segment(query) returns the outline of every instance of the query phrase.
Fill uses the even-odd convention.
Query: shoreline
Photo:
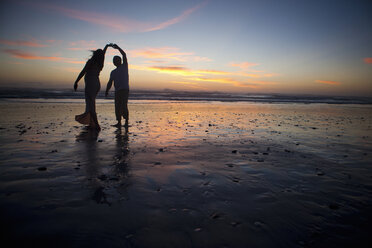
[[[368,96],[338,96],[326,95],[322,96],[316,95],[299,95],[289,94],[269,93],[265,94],[261,93],[252,93],[248,94],[219,92],[199,92],[177,91],[158,91],[132,90],[128,100],[153,100],[176,101],[210,101],[233,102],[271,103],[301,103],[310,104],[317,103],[340,104],[372,104],[372,97]],[[61,99],[73,101],[77,99],[84,100],[84,91],[79,91],[75,92],[71,90],[65,89],[56,90],[54,89],[8,89],[6,88],[0,91],[0,99]],[[113,100],[114,92],[111,91],[108,98],[104,97],[104,92],[100,91],[97,96],[97,100],[109,99]]]
[[[204,99],[146,99],[148,98],[140,99],[134,99],[129,98],[128,103],[131,104],[136,104],[159,103],[161,104],[166,103],[205,103],[222,104],[226,103],[247,104],[267,104],[278,105],[282,104],[287,105],[291,104],[308,105],[333,105],[346,106],[350,105],[361,106],[372,106],[372,101],[371,103],[367,102],[364,103],[360,102],[346,102],[342,103],[332,102],[311,102],[301,101],[297,102],[291,101],[266,101],[244,100],[226,100]],[[19,102],[34,103],[63,103],[78,104],[85,103],[85,100],[82,98],[18,98],[0,98],[0,103],[12,102],[15,103]],[[97,98],[96,103],[99,104],[113,104],[115,99],[111,97],[109,98]]]

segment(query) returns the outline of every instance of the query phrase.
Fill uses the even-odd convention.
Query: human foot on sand
[[[121,122],[117,122],[116,124],[110,126],[117,127],[121,127]]]

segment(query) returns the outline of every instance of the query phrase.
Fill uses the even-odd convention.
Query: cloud
[[[142,70],[155,71],[161,73],[175,74],[185,76],[193,76],[214,75],[223,75],[228,76],[226,75],[235,76],[239,76],[255,78],[270,77],[275,75],[277,74],[263,74],[263,75],[241,72],[232,72],[217,70],[207,70],[205,69],[193,70],[186,67],[178,66],[146,66],[130,65],[131,69]]]
[[[79,10],[68,8],[53,4],[33,4],[34,6],[41,7],[45,9],[54,11],[71,18],[84,21],[90,23],[105,27],[115,31],[122,32],[147,32],[159,30],[163,29],[170,26],[178,23],[185,19],[189,16],[194,12],[204,6],[208,2],[204,0],[204,2],[186,10],[181,13],[181,15],[160,23],[155,23],[139,21],[127,18],[120,16],[114,16],[110,14],[104,14],[96,12],[89,11]]]
[[[199,81],[210,82],[224,83],[231,84],[235,84],[239,83],[239,82],[233,79],[229,78],[205,78],[199,77],[197,78],[191,78],[191,80]]]
[[[178,48],[170,47],[162,47],[158,48],[147,48],[129,51],[128,53],[129,53],[131,57],[141,57],[153,59],[166,59],[180,61],[185,61],[188,59],[183,56],[188,56],[193,55],[193,53],[187,52],[181,52],[177,51],[179,50]]]
[[[28,60],[43,60],[54,61],[58,61],[66,63],[77,64],[83,64],[86,62],[84,61],[79,61],[74,59],[68,58],[59,57],[53,56],[42,56],[32,53],[19,50],[15,49],[4,49],[3,52],[10,55],[15,58],[23,59]]]
[[[234,79],[228,78],[208,78],[202,77],[204,78],[198,77],[200,78],[192,78],[191,80],[207,82],[213,82],[225,84],[230,84],[236,87],[242,87],[257,88],[257,85],[253,83],[249,82],[242,82]]]
[[[229,63],[229,66],[235,67],[239,67],[239,68],[243,69],[243,70],[253,66],[259,65],[260,64],[249,62],[244,62],[238,63],[233,62]]]
[[[205,1],[200,4],[196,5],[196,6],[183,11],[181,15],[166,21],[159,24],[153,27],[146,30],[147,31],[153,31],[163,29],[167,27],[175,24],[185,19],[191,14],[195,11],[199,9],[204,6],[207,2],[208,1]]]
[[[211,82],[224,84],[228,84],[232,85],[236,87],[244,87],[257,88],[260,86],[270,85],[277,84],[276,82],[264,81],[249,79],[240,80],[228,77],[219,78],[211,77],[207,76],[242,76],[242,72],[231,72],[215,70],[193,70],[186,67],[180,66],[146,66],[136,65],[130,64],[128,68],[136,70],[152,71],[185,77],[186,77],[186,80],[196,81],[203,82]],[[247,74],[248,75],[244,74],[245,77],[256,77],[254,78],[263,77],[269,77],[276,74],[266,74],[259,76]],[[175,81],[178,82],[185,82],[183,81]]]
[[[195,85],[200,85],[198,83],[194,82],[179,81],[172,81],[172,83],[180,84]]]
[[[3,44],[11,46],[18,46],[35,47],[46,47],[49,45],[42,44],[37,41],[33,40],[29,41],[13,40],[10,40],[0,39],[0,44]],[[50,41],[46,41],[50,43],[52,42]]]
[[[110,28],[110,29],[121,32],[128,32],[145,30],[147,28],[148,24],[144,22],[141,22],[121,17],[117,17],[110,15],[106,15],[101,13],[85,11],[72,9],[52,4],[33,4],[39,7],[41,7],[45,9],[54,11],[71,18],[80,20],[91,23]]]
[[[242,72],[238,72],[234,73],[235,75],[247,77],[255,78],[272,77],[277,76],[280,74],[272,73],[266,73],[262,74],[254,73],[248,73],[241,71]]]
[[[44,56],[35,55],[35,54],[18,50],[14,49],[5,49],[4,52],[11,55],[12,57],[24,59],[35,60],[45,60],[56,61],[60,61],[64,59],[62,57]]]
[[[215,70],[193,70],[185,67],[179,66],[145,66],[131,65],[129,66],[131,69],[142,70],[155,71],[161,73],[174,74],[184,76],[202,76],[203,74],[214,75],[228,75],[232,73],[228,72]]]
[[[160,60],[148,60],[146,61],[145,62],[145,63],[154,64],[162,64],[167,62]]]
[[[195,56],[193,52],[184,52],[178,51],[181,49],[174,47],[149,47],[145,48],[128,51],[128,54],[132,57],[139,57],[153,59],[158,59],[173,60],[181,62],[189,61],[200,62],[208,62],[213,60],[206,57]]]
[[[370,57],[366,57],[368,58],[364,58],[364,62],[368,64],[372,64],[372,58]]]
[[[316,83],[326,84],[331,85],[339,85],[342,83],[334,81],[320,80],[315,80]]]
[[[203,74],[221,75],[230,75],[233,73],[229,72],[216,70],[196,70],[195,72]]]
[[[199,74],[191,70],[184,67],[176,66],[153,66],[151,67],[147,67],[147,70],[158,71],[156,72],[163,73],[172,74],[184,76],[199,76]]]
[[[236,87],[240,87],[257,88],[261,86],[272,85],[277,84],[277,82],[261,81],[247,79],[244,81],[237,80],[230,78],[213,78],[200,77],[196,78],[192,78],[189,80],[208,82],[213,82],[226,84],[230,84]]]

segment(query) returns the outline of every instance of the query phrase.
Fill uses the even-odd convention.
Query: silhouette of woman
[[[85,83],[85,98],[86,108],[84,113],[80,115],[75,115],[75,120],[82,124],[89,125],[89,127],[100,131],[100,127],[97,119],[96,108],[95,103],[96,97],[100,89],[100,85],[99,74],[103,67],[104,63],[104,59],[107,48],[112,45],[108,44],[102,49],[98,49],[94,51],[92,56],[86,63],[84,67],[78,76],[74,84],[74,90],[77,91],[78,83],[83,76],[85,75],[84,79]]]

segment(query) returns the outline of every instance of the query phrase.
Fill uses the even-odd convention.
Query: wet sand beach
[[[130,126],[128,131],[110,126],[115,123],[113,104],[100,102],[96,107],[102,131],[98,133],[87,129],[74,121],[74,116],[83,112],[84,103],[34,102],[20,102],[3,100],[0,104],[0,164],[0,213],[2,229],[2,239],[16,245],[55,247],[366,247],[370,245],[372,189],[372,105],[304,104],[281,104],[218,102],[130,101]]]

